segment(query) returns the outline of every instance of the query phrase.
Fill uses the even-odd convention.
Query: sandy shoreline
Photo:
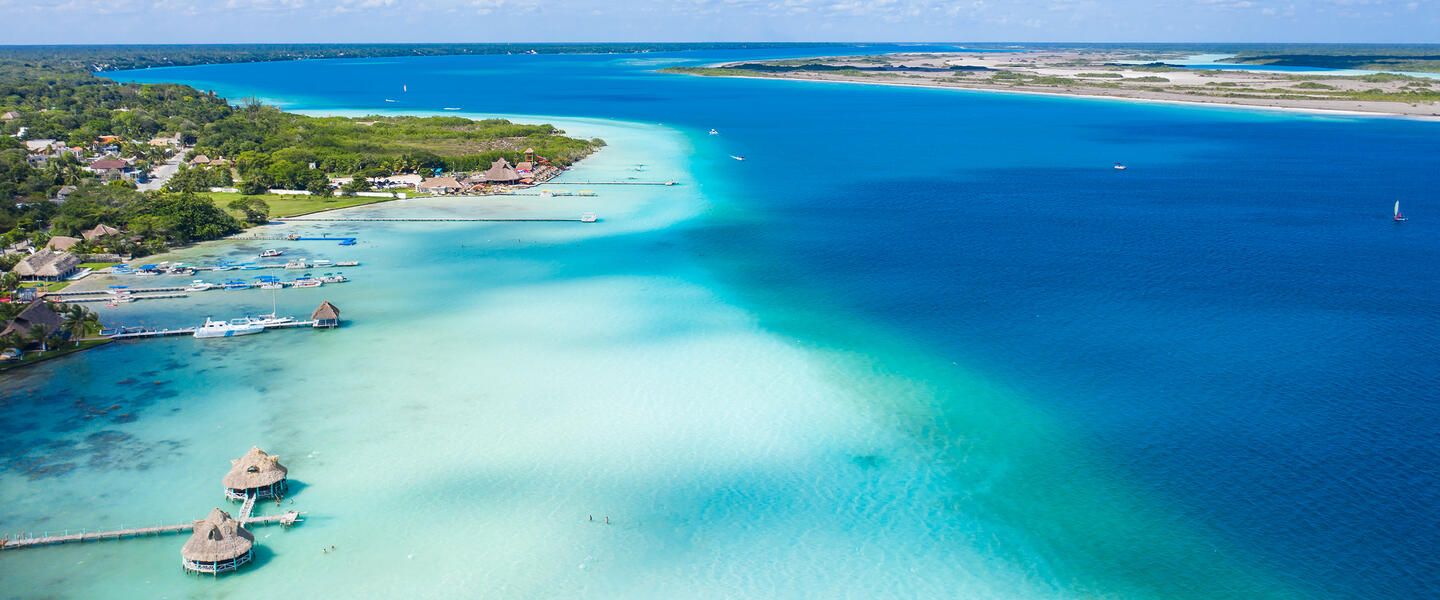
[[[1245,103],[1232,99],[1217,99],[1213,101],[1173,98],[1168,94],[1152,93],[1148,94],[1128,92],[1123,94],[1086,93],[1067,88],[1052,89],[1004,87],[975,85],[942,85],[938,84],[896,81],[877,81],[865,79],[838,77],[795,76],[786,74],[769,77],[762,77],[746,75],[694,75],[704,77],[724,77],[763,80],[776,80],[924,88],[933,89],[987,92],[1152,103],[1174,104],[1222,108],[1274,111],[1296,113],[1377,118],[1397,118],[1426,121],[1440,121],[1440,109],[1434,114],[1410,114],[1377,109],[1369,106],[1388,104],[1375,102],[1359,102],[1354,109]]]

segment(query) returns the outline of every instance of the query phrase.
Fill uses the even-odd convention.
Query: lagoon
[[[357,247],[289,247],[286,252],[363,263],[346,285],[279,293],[280,314],[303,314],[326,298],[341,307],[348,326],[333,332],[278,331],[227,342],[183,339],[115,344],[10,376],[3,430],[12,439],[0,477],[0,532],[198,518],[220,502],[219,475],[253,443],[283,456],[310,522],[288,532],[260,530],[258,564],[236,576],[204,581],[179,575],[179,537],[50,548],[4,555],[0,575],[23,595],[150,597],[238,594],[464,597],[867,597],[1383,598],[1433,596],[1437,453],[1434,362],[1440,250],[1426,194],[1437,185],[1434,123],[931,90],[658,75],[657,66],[775,57],[759,50],[662,55],[495,56],[243,64],[136,71],[119,78],[188,83],[234,99],[254,95],[293,110],[329,114],[393,112],[486,115],[555,123],[572,135],[603,137],[610,145],[563,177],[577,181],[634,176],[683,182],[674,188],[602,189],[599,197],[408,200],[345,210],[346,215],[466,216],[601,213],[601,224],[293,223],[275,230],[359,237]],[[270,310],[268,294],[208,292],[185,304],[135,303],[102,315],[160,327]],[[176,253],[195,262],[255,255],[260,243],[214,242]],[[1387,222],[1396,197],[1413,220]],[[92,414],[118,403],[131,418]]]

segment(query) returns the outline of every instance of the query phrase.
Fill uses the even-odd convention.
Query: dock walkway
[[[476,218],[442,217],[424,218],[372,217],[334,218],[305,217],[286,219],[290,222],[304,221],[309,222],[586,222],[582,217],[570,218]]]
[[[134,528],[125,528],[107,531],[71,533],[65,533],[60,535],[20,536],[14,539],[8,537],[0,539],[0,550],[14,549],[75,542],[86,542],[119,539],[126,537],[136,537],[193,531],[195,521],[185,523]],[[248,516],[248,511],[239,521],[247,527],[253,526],[277,524],[288,526],[300,521],[302,512],[287,511],[283,514],[255,517]]]

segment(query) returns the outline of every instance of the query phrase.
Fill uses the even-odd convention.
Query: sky
[[[640,2],[613,0],[0,0],[0,14],[6,15],[0,44],[110,43],[441,42],[767,41],[1112,42],[1339,42],[1440,43],[1440,0],[677,0]]]

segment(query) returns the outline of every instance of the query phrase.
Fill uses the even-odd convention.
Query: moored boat
[[[193,335],[198,338],[230,337],[264,332],[264,326],[253,323],[247,318],[233,319],[229,321],[214,321],[207,317],[205,324],[197,329]]]
[[[359,265],[358,261],[340,261],[335,264],[339,267],[354,266],[358,266]]]
[[[310,277],[302,277],[296,279],[292,284],[293,287],[298,288],[306,288],[321,287],[324,283],[317,279]]]
[[[582,213],[580,220],[581,222],[590,223],[596,222],[598,217],[596,213],[590,212]]]

